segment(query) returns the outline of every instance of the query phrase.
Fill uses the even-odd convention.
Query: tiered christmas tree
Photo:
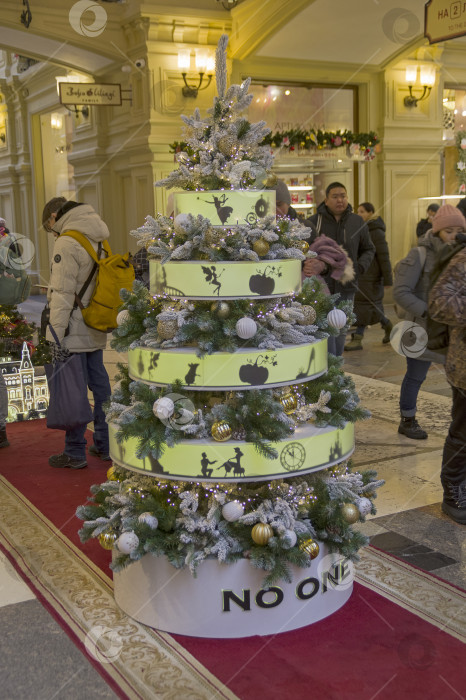
[[[353,560],[366,539],[350,525],[374,510],[372,499],[379,484],[373,471],[352,474],[347,464],[354,447],[354,421],[369,415],[359,406],[354,384],[341,370],[341,360],[327,354],[327,337],[347,328],[353,317],[350,305],[326,294],[315,277],[301,282],[301,266],[308,250],[309,228],[288,219],[276,220],[270,149],[259,145],[268,131],[263,123],[252,124],[242,115],[250,103],[249,81],[226,88],[226,37],[221,38],[217,52],[216,72],[218,95],[206,120],[196,110],[192,118],[184,117],[186,150],[178,154],[179,168],[158,185],[186,190],[175,195],[175,217],[151,216],[135,234],[150,256],[151,281],[150,292],[140,283],[121,294],[124,302],[112,346],[129,352],[129,367],[122,366],[107,414],[114,462],[106,483],[92,488],[92,503],[77,510],[84,522],[81,539],[95,538],[112,551],[116,593],[127,571],[136,571],[146,585],[152,574],[136,567],[153,558],[159,570],[166,570],[166,562],[199,575],[209,566],[209,581],[216,580],[217,572],[246,562],[250,573],[260,569],[262,586],[293,581],[300,566],[308,577],[311,561],[331,552]],[[187,630],[157,616],[163,607],[173,609],[171,602],[160,604],[155,619],[131,611],[144,609],[144,601],[126,605],[120,593],[122,607],[144,621],[171,631]],[[218,635],[197,627],[186,632],[205,636],[242,636],[218,630]],[[195,588],[202,595],[203,586],[190,576],[190,601]],[[142,595],[133,576],[130,586],[134,598]],[[263,608],[278,605],[261,601]],[[243,596],[242,609],[249,609]]]

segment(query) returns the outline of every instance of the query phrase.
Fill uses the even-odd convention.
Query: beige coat
[[[105,348],[108,334],[86,327],[79,307],[72,311],[75,300],[75,294],[80,291],[92,270],[94,262],[84,248],[72,238],[60,235],[56,240],[53,251],[50,283],[48,293],[50,308],[50,321],[61,344],[71,352],[88,352]],[[61,234],[69,230],[74,230],[86,235],[97,252],[98,243],[109,238],[109,229],[90,205],[84,204],[71,209],[54,224],[54,230]],[[88,306],[95,284],[95,275],[82,299],[84,306]],[[48,327],[47,332],[47,340],[54,341]],[[69,325],[69,334],[65,336],[65,332]]]

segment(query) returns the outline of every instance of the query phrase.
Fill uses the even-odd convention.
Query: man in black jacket
[[[371,240],[367,226],[361,217],[353,212],[348,200],[346,187],[338,182],[332,182],[326,189],[326,199],[317,207],[317,213],[308,219],[316,231],[312,233],[311,242],[320,234],[324,234],[335,241],[344,248],[353,262],[355,273],[355,278],[353,282],[349,282],[344,285],[328,276],[325,280],[331,294],[339,293],[342,300],[353,300],[357,286],[357,278],[367,270],[373,259],[375,252],[375,248]],[[345,333],[335,338],[329,336],[328,343],[328,351],[340,357],[343,353],[345,338]]]

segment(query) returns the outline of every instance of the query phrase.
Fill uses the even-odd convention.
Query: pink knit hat
[[[434,217],[432,223],[432,229],[434,234],[446,228],[459,226],[465,229],[466,227],[466,221],[461,211],[457,208],[447,204],[440,207]]]

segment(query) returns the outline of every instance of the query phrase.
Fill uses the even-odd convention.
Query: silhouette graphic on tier
[[[238,446],[234,450],[236,455],[225,462],[220,466],[217,470],[225,469],[225,477],[233,470],[233,477],[241,476],[245,476],[245,469],[241,465],[240,461],[244,454]]]
[[[219,275],[217,275],[216,268],[213,264],[210,268],[202,265],[202,270],[205,276],[206,282],[216,287],[215,293],[216,293],[218,297],[221,287],[221,283],[219,279],[225,270],[225,267]]]
[[[185,381],[186,385],[190,386],[190,385],[194,384],[196,377],[201,375],[197,375],[197,368],[199,367],[199,363],[189,363],[189,369],[186,375],[185,376]]]
[[[149,374],[151,371],[156,369],[158,365],[158,361],[160,357],[160,353],[154,353],[151,357],[148,369]]]
[[[233,208],[229,206],[224,206],[228,199],[225,194],[219,197],[213,196],[213,200],[200,200],[207,203],[214,204],[217,211],[218,216],[222,224],[225,224],[228,219],[233,212]],[[197,199],[201,199],[200,197]]]
[[[212,476],[213,470],[214,469],[209,469],[208,466],[218,462],[218,460],[216,460],[210,461],[207,457],[206,452],[202,452],[201,467],[201,475],[206,478],[210,478]]]
[[[296,379],[303,379],[309,376],[310,369],[315,359],[315,348],[312,348],[307,368],[306,372],[305,370],[304,372],[302,368],[300,372],[296,377]]]
[[[249,359],[247,364],[241,366],[239,370],[239,377],[242,382],[247,383],[254,386],[261,385],[266,383],[269,375],[269,370],[263,365],[268,364],[275,366],[279,363],[276,360],[276,354],[271,357],[267,356],[259,355],[253,364]],[[261,364],[259,365],[259,360]]]
[[[149,460],[150,467],[150,471],[154,473],[167,475],[170,472],[165,471],[160,463],[158,459],[157,459],[151,454],[143,458],[143,466],[145,470],[145,466],[146,458]]]
[[[329,460],[330,462],[335,461],[338,459],[342,458],[343,454],[343,450],[340,438],[340,434],[338,432],[335,444],[331,447],[329,455]]]

